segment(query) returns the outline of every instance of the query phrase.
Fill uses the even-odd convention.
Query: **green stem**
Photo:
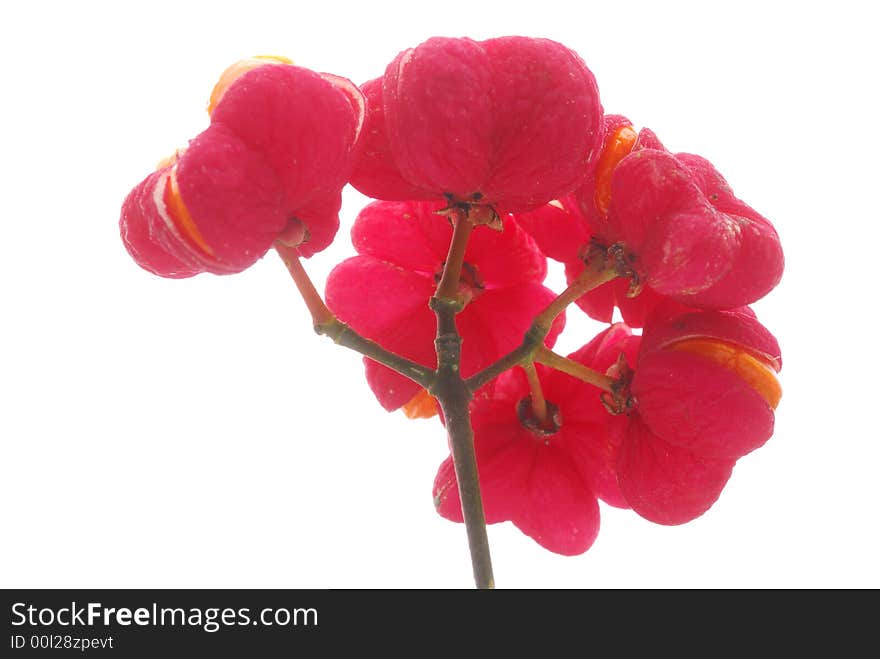
[[[528,361],[522,365],[529,385],[530,391],[530,401],[533,415],[539,426],[545,426],[547,419],[547,404],[534,362]]]
[[[443,272],[435,294],[436,299],[457,299],[462,268],[468,240],[474,226],[464,213],[457,213],[456,215],[453,234]]]
[[[617,277],[616,269],[603,258],[595,258],[589,262],[580,276],[576,279],[536,317],[525,335],[521,345],[492,364],[467,379],[466,384],[472,393],[504,372],[517,365],[523,365],[532,360],[539,347],[543,345],[555,319],[564,311],[566,307],[587,292]]]
[[[448,435],[471,559],[474,581],[478,589],[494,589],[494,578],[479,479],[479,475],[474,447],[474,436],[469,413],[470,394],[465,388],[461,379],[441,376],[430,391],[440,402]]]
[[[568,306],[586,293],[604,284],[618,276],[616,270],[612,267],[608,267],[605,258],[595,258],[587,263],[583,272],[555,299],[535,318],[534,325],[549,330],[553,322]]]
[[[596,386],[601,389],[610,393],[614,393],[613,386],[615,379],[573,360],[557,354],[545,346],[539,346],[535,352],[534,357],[535,361],[572,376],[582,381]]]
[[[275,242],[275,248],[285,264],[311,315],[315,326],[332,323],[336,318],[326,305],[314,285],[303,266],[296,248],[281,242]]]
[[[494,578],[479,480],[469,406],[472,395],[460,372],[462,340],[454,318],[463,309],[463,303],[458,294],[460,276],[464,255],[473,224],[459,212],[444,269],[436,293],[429,303],[437,318],[437,331],[435,343],[438,364],[435,381],[429,391],[438,400],[443,413],[453,461],[476,587],[482,589],[494,588]]]
[[[363,337],[348,325],[334,318],[331,322],[315,326],[316,333],[329,337],[337,344],[355,351],[377,362],[414,381],[425,388],[431,388],[436,378],[435,372],[429,368],[398,355]]]
[[[389,351],[372,341],[363,337],[346,324],[340,321],[325,304],[303,266],[295,248],[281,243],[275,243],[276,250],[280,255],[310,312],[316,333],[327,336],[336,343],[355,351],[386,366],[426,388],[431,387],[436,375],[433,370]]]

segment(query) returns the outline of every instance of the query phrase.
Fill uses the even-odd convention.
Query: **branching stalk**
[[[536,361],[554,369],[570,375],[584,382],[594,385],[599,388],[610,393],[614,393],[612,386],[616,382],[613,378],[573,360],[557,354],[545,346],[539,346],[534,355]]]
[[[455,317],[464,306],[458,295],[461,271],[468,239],[474,226],[463,213],[458,213],[446,262],[435,294],[430,303],[437,319],[437,332],[435,342],[438,366],[434,385],[429,391],[439,402],[444,415],[468,540],[475,583],[481,589],[494,588],[494,579],[479,480],[469,408],[472,395],[460,372],[462,341],[455,322]]]
[[[535,318],[521,345],[486,368],[465,380],[460,373],[462,340],[456,324],[456,316],[466,304],[459,295],[460,280],[467,243],[474,226],[466,212],[458,212],[446,262],[436,291],[429,303],[437,318],[435,345],[438,365],[436,371],[395,354],[359,334],[337,318],[326,305],[305,271],[295,247],[276,241],[276,249],[284,261],[311,314],[316,332],[329,337],[336,342],[386,366],[418,383],[437,399],[442,409],[450,445],[470,551],[475,583],[478,588],[494,588],[494,579],[481,494],[469,405],[475,391],[511,367],[519,365],[525,369],[532,393],[532,411],[539,424],[546,421],[548,410],[533,362],[538,362],[577,377],[610,392],[613,379],[553,352],[543,345],[555,320],[568,306],[586,292],[614,278],[617,274],[604,257],[590,259],[583,273]]]
[[[316,333],[327,336],[336,343],[355,351],[386,366],[426,388],[432,387],[435,377],[435,372],[429,368],[398,355],[363,337],[346,324],[340,321],[326,305],[305,270],[295,249],[281,243],[276,243],[276,249],[284,262],[311,314]]]
[[[542,346],[552,327],[553,321],[564,311],[566,307],[587,292],[617,277],[617,271],[608,265],[604,258],[596,258],[589,262],[578,278],[574,281],[537,316],[526,333],[520,346],[479,372],[468,378],[466,384],[472,393],[510,368],[532,361],[536,351]]]

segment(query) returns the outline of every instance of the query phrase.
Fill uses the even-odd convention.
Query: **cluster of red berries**
[[[782,367],[778,343],[747,306],[767,294],[780,280],[784,261],[779,239],[770,222],[740,200],[708,161],[696,155],[669,152],[650,129],[636,130],[626,117],[604,114],[594,76],[575,52],[552,40],[505,36],[480,42],[464,38],[433,38],[398,55],[380,77],[358,86],[339,76],[315,73],[280,58],[251,58],[228,69],[211,95],[210,126],[132,190],[123,205],[120,227],[125,246],[138,264],[161,277],[186,277],[202,272],[226,274],[245,270],[275,245],[308,257],[328,246],[338,231],[342,189],[347,183],[374,200],[358,214],[351,231],[357,255],[336,266],[326,284],[326,304],[338,318],[366,338],[411,361],[435,369],[435,318],[428,304],[443,274],[455,221],[473,224],[458,284],[461,377],[473,376],[520,346],[535,317],[558,296],[543,285],[549,257],[564,264],[569,284],[600,271],[600,284],[575,300],[584,313],[610,326],[574,353],[507,370],[475,391],[470,409],[486,521],[510,521],[550,551],[581,554],[595,541],[599,526],[599,499],[662,524],[681,524],[702,514],[717,500],[737,461],[771,437],[780,390],[775,374]],[[385,410],[403,409],[410,416],[431,416],[438,405],[420,383],[365,357],[367,382]],[[437,509],[446,519],[463,519],[452,459],[442,463],[433,486]],[[559,313],[538,348],[549,353],[565,322]],[[603,393],[579,371],[599,372],[611,384]],[[624,321],[610,324],[616,308]]]

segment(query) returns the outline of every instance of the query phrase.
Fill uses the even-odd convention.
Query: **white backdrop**
[[[396,53],[433,35],[487,37],[514,34],[554,38],[579,52],[597,77],[605,108],[654,129],[671,150],[697,152],[713,161],[738,195],[776,223],[788,258],[783,283],[755,308],[783,345],[783,395],[774,436],[765,447],[741,460],[719,502],[702,518],[681,527],[658,527],[629,512],[604,507],[600,538],[585,555],[567,558],[548,553],[507,523],[489,529],[499,588],[879,587],[878,470],[876,307],[878,158],[875,35],[858,2],[798,3],[738,2],[721,10],[707,2],[309,2],[155,2],[144,3],[42,2],[4,4],[0,12],[0,145],[2,317],[0,328],[0,587],[471,587],[464,528],[436,516],[430,495],[434,472],[447,451],[441,425],[383,412],[366,387],[359,357],[316,335],[280,260],[271,254],[242,275],[173,281],[150,276],[131,262],[118,238],[118,212],[124,196],[162,158],[206,127],[205,100],[217,76],[231,62],[255,54],[285,54],[304,66],[363,82],[380,74]],[[347,230],[365,198],[347,188],[339,238],[306,265],[320,287],[333,265],[353,253]],[[573,308],[559,350],[578,347],[601,328]],[[558,288],[562,275],[554,268],[547,283]]]

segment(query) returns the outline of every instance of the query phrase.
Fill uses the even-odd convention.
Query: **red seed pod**
[[[582,256],[591,245],[616,246],[622,269],[632,276],[632,281],[614,280],[582,296],[577,302],[591,317],[610,323],[614,307],[619,308],[625,321],[633,327],[642,327],[649,313],[667,297],[686,306],[709,309],[733,309],[759,300],[779,283],[785,265],[778,235],[770,222],[733,195],[728,184],[707,160],[693,154],[670,154],[651,130],[643,129],[637,133],[628,120],[620,115],[607,115],[604,120],[604,141],[597,163],[577,192],[531,212],[517,214],[517,221],[532,235],[548,256],[565,263],[567,280],[572,281],[584,270]]]
[[[367,82],[360,86],[366,101],[366,114],[360,155],[355,164],[351,179],[352,185],[362,193],[373,198],[395,201],[418,200],[431,200],[436,198],[436,193],[425,190],[404,179],[398,168],[393,155],[386,127],[382,90],[384,78],[380,77]]]
[[[617,465],[618,481],[625,500],[637,513],[652,521],[664,524],[682,524],[704,513],[717,500],[737,460],[764,444],[773,433],[775,408],[782,394],[775,374],[781,363],[777,342],[748,309],[709,312],[680,309],[669,314],[655,313],[646,325],[637,358],[627,357],[636,366],[630,382],[627,413],[611,419],[622,438]],[[612,340],[604,342],[602,351],[621,352]],[[592,366],[596,361],[586,358],[581,362]]]
[[[602,139],[602,112],[594,76],[574,52],[551,40],[520,37],[504,37],[482,41],[436,37],[402,53],[388,66],[380,84],[374,80],[364,86],[370,105],[365,128],[371,142],[368,151],[355,168],[351,183],[364,193],[382,199],[399,199],[406,193],[412,198],[445,198],[452,203],[489,206],[499,213],[535,208],[574,189],[585,179]]]
[[[137,264],[155,274],[170,278],[182,278],[189,277],[202,271],[203,263],[193,249],[189,248],[165,210],[162,193],[166,184],[171,167],[166,166],[147,177],[130,192],[123,203],[120,221],[120,230],[123,244]]]
[[[591,223],[581,211],[575,198],[570,195],[532,211],[515,215],[516,220],[534,239],[545,255],[564,264],[566,278],[569,284],[577,279],[585,269],[584,256],[596,240],[603,243],[595,224]],[[649,288],[643,288],[637,296],[630,296],[631,282],[627,279],[619,278],[601,285],[577,299],[576,304],[592,318],[608,323],[612,321],[614,309],[618,307],[625,322],[632,327],[642,327],[650,311],[664,298]]]
[[[694,156],[677,156],[657,150],[645,149],[629,154],[615,169],[606,235],[609,241],[623,243],[631,266],[641,280],[657,292],[687,305],[705,308],[736,308],[760,299],[776,285],[781,277],[784,261],[778,236],[769,222],[733,196],[725,182],[708,162]]]
[[[330,244],[339,226],[340,189],[345,185],[355,158],[365,102],[354,84],[337,76],[321,74],[288,64],[256,59],[230,68],[215,88],[209,107],[212,124],[156,173],[146,178],[124,202],[119,228],[125,245],[139,266],[165,277],[185,277],[204,272],[226,274],[243,271],[263,256],[277,238],[286,241],[296,234],[301,255],[309,256]]]

